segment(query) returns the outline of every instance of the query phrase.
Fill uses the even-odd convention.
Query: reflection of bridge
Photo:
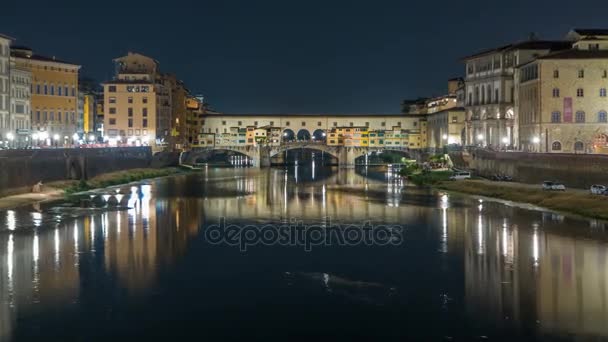
[[[236,146],[217,146],[201,148],[194,148],[181,158],[181,162],[187,164],[194,164],[197,159],[207,157],[214,151],[232,151],[249,157],[253,162],[253,166],[258,167],[265,167],[270,166],[270,159],[289,150],[298,149],[306,149],[320,151],[328,154],[337,159],[340,167],[354,167],[356,159],[372,152],[395,151],[404,153],[413,158],[418,157],[420,153],[416,150],[411,150],[406,147],[390,147],[346,146],[332,146],[328,145],[323,142],[305,141],[298,141],[294,142],[285,142],[278,145]]]

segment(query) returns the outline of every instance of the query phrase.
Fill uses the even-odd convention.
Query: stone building
[[[13,136],[11,137],[14,141],[12,144],[13,147],[24,147],[30,145],[31,111],[31,91],[32,75],[31,71],[21,65],[18,66],[14,57],[11,57],[10,70],[10,129]]]
[[[529,40],[483,51],[464,58],[466,65],[465,91],[466,129],[466,144],[494,147],[494,148],[517,145],[518,140],[517,121],[517,112],[514,106],[515,86],[513,79],[515,67],[528,62],[539,56],[555,50],[562,50],[570,47],[569,42],[559,41],[551,41]]]
[[[0,146],[3,146],[8,143],[9,132],[11,132],[9,115],[10,109],[10,99],[9,101],[10,87],[9,85],[10,81],[10,44],[13,39],[7,36],[0,34]]]
[[[519,109],[520,140],[523,150],[556,153],[564,152],[571,153],[608,153],[608,30],[579,30],[575,29],[567,35],[567,39],[571,39],[571,49],[546,54],[519,66],[516,78],[518,85],[518,95],[516,104]]]

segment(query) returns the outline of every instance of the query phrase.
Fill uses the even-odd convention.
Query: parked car
[[[458,171],[459,172],[456,172],[448,179],[453,180],[471,179],[471,174],[470,172]]]
[[[566,189],[565,185],[561,183],[552,181],[545,181],[544,183],[543,181],[542,188],[543,190],[560,191],[565,191]]]
[[[590,193],[596,195],[604,195],[608,194],[607,191],[608,188],[606,186],[602,185],[592,185],[590,188]]]

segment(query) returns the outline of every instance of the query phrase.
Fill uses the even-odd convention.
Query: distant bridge
[[[305,141],[298,141],[296,142],[287,142],[272,146],[265,145],[251,146],[218,146],[199,148],[194,148],[182,156],[180,162],[186,164],[195,164],[197,159],[208,156],[214,151],[232,151],[249,157],[252,161],[254,167],[266,167],[271,165],[270,159],[289,150],[298,149],[306,149],[320,151],[328,154],[337,159],[339,166],[345,168],[354,167],[356,159],[372,152],[395,151],[405,153],[411,158],[420,159],[420,150],[411,150],[407,147],[341,146],[331,146],[323,142]]]

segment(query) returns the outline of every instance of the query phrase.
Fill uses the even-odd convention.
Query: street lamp
[[[503,137],[502,140],[503,144],[506,144],[504,145],[508,144],[509,140],[509,138],[507,137]]]
[[[10,148],[14,139],[14,136],[10,131],[6,136],[9,142],[9,146]]]
[[[533,143],[536,144],[540,143],[540,138],[538,137],[533,137],[532,140]]]
[[[89,134],[89,141],[92,142],[95,140],[95,135],[91,134],[90,136]]]
[[[482,141],[484,138],[483,134],[478,134],[477,137],[478,141]]]
[[[448,138],[447,134],[443,134],[442,137],[443,140],[448,140]]]

